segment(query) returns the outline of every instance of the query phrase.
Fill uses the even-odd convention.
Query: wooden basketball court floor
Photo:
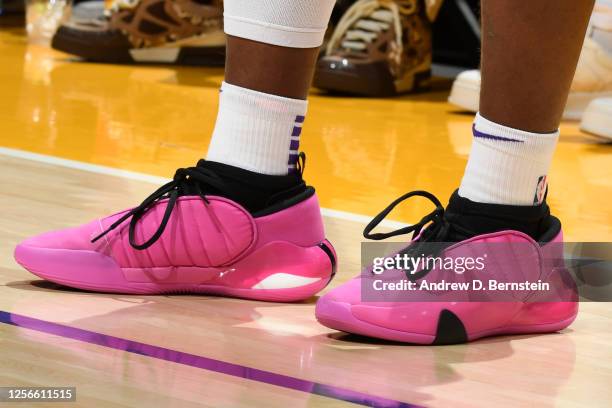
[[[609,406],[612,402],[612,311],[609,303],[582,303],[578,321],[560,334],[490,338],[466,345],[430,347],[403,345],[339,334],[318,324],[313,316],[315,299],[295,304],[277,304],[202,296],[124,296],[73,291],[40,281],[19,267],[11,257],[15,244],[29,235],[80,223],[138,203],[178,167],[190,165],[205,154],[215,115],[222,70],[166,67],[132,67],[81,63],[39,46],[28,46],[22,31],[0,31],[0,336],[0,386],[77,386],[77,401],[64,406],[255,407],[340,407],[357,404],[388,407],[409,406]],[[367,220],[400,194],[412,189],[427,189],[445,201],[459,183],[469,150],[471,115],[459,112],[445,102],[449,82],[438,80],[433,92],[387,100],[329,97],[313,93],[302,146],[308,155],[305,178],[317,187],[324,210],[327,233],[339,253],[339,271],[332,287],[359,273],[361,230]],[[575,123],[565,123],[551,174],[549,202],[562,221],[568,241],[612,241],[612,147],[580,132]],[[429,207],[421,202],[394,212],[393,219],[406,223],[419,219]]]

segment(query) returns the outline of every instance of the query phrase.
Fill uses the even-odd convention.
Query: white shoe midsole
[[[284,273],[276,273],[265,278],[251,288],[254,289],[289,289],[304,286],[321,280],[321,277],[308,277]]]
[[[213,32],[183,39],[163,45],[159,47],[153,47],[134,49],[129,50],[131,57],[137,62],[151,62],[172,63],[177,61],[181,47],[220,47],[225,45],[225,35],[220,29]]]

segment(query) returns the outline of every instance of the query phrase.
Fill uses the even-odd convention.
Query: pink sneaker
[[[447,344],[462,343],[491,335],[555,332],[569,326],[576,317],[578,309],[576,286],[563,262],[563,242],[560,222],[550,215],[546,204],[532,207],[516,207],[474,203],[454,194],[447,209],[430,193],[420,191],[407,194],[394,202],[367,226],[364,235],[368,239],[380,239],[414,231],[413,240],[409,246],[389,257],[398,260],[404,254],[422,262],[417,267],[404,269],[404,264],[398,267],[393,263],[384,271],[381,266],[385,257],[366,259],[377,259],[374,265],[364,269],[360,276],[334,289],[319,299],[316,308],[316,317],[321,324],[340,331],[395,341],[423,344]],[[372,229],[400,202],[412,196],[428,197],[438,208],[415,225],[387,234],[371,234]],[[513,210],[521,213],[517,219],[530,219],[526,214],[537,215],[525,227],[538,237],[538,242],[524,232],[504,229],[503,224],[512,218]],[[480,233],[467,230],[466,225],[478,226],[478,220],[484,219],[479,213],[500,215],[491,223],[500,227],[501,231],[492,233]],[[456,268],[460,263],[464,265],[469,256],[482,264],[473,263],[469,270]],[[499,291],[500,284],[520,283],[530,282],[523,288],[509,286]],[[476,280],[481,281],[482,287],[476,288]],[[432,283],[448,286],[433,287]],[[428,263],[428,259],[441,261]],[[541,283],[549,283],[548,288]]]
[[[325,287],[333,277],[336,261],[334,249],[326,239],[318,202],[313,188],[305,185],[299,173],[287,176],[265,176],[217,163],[200,161],[199,166],[178,170],[173,180],[156,191],[139,206],[81,226],[43,234],[26,240],[16,247],[15,258],[23,267],[41,278],[71,287],[95,291],[136,294],[201,293],[271,301],[289,302],[309,298]],[[253,194],[246,194],[250,211],[228,197],[246,195],[240,184],[250,177],[268,186],[276,184],[283,187],[282,191],[269,194],[257,204]],[[291,187],[285,188],[288,181]]]

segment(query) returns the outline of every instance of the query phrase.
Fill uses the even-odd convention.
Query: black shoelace
[[[229,195],[229,188],[220,176],[210,169],[203,167],[204,160],[200,160],[195,167],[179,168],[174,175],[173,180],[162,186],[145,199],[140,205],[132,209],[117,220],[105,230],[90,241],[94,243],[116,228],[131,217],[129,228],[129,243],[134,249],[143,250],[154,244],[162,235],[168,223],[179,197],[185,195],[196,195],[200,196],[207,208],[210,202],[205,195],[205,188],[209,188],[224,195]],[[140,219],[158,202],[166,198],[168,199],[163,217],[155,233],[143,243],[136,243],[135,235],[136,227]],[[300,152],[296,166],[297,171],[303,176],[306,162],[306,156],[304,152]],[[271,196],[270,201],[304,187],[304,181],[288,190],[279,192]]]
[[[148,197],[138,206],[129,211],[111,225],[104,231],[91,240],[92,244],[116,228],[131,217],[129,228],[129,242],[132,247],[138,250],[146,249],[155,243],[163,233],[166,227],[179,196],[190,194],[195,194],[201,197],[207,207],[210,201],[205,197],[204,186],[212,187],[216,190],[221,191],[226,191],[226,186],[222,179],[215,173],[207,168],[197,167],[179,168],[174,175],[173,180],[162,186]],[[168,199],[163,217],[157,230],[150,238],[143,243],[136,243],[135,236],[136,227],[140,219],[159,201],[166,198]]]
[[[380,213],[365,227],[363,235],[366,239],[381,240],[400,235],[412,233],[412,243],[400,253],[415,256],[437,256],[441,251],[450,246],[457,236],[474,236],[472,232],[452,222],[453,215],[445,213],[445,209],[437,197],[427,191],[417,190],[405,194],[394,201]],[[416,196],[424,197],[431,201],[436,207],[433,211],[422,218],[418,223],[386,233],[371,233],[397,205],[410,198]],[[410,280],[419,279],[430,271],[424,270],[417,274],[407,275]]]

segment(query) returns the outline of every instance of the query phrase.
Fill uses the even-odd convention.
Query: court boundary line
[[[0,154],[6,156],[74,169],[92,173],[117,177],[132,180],[145,182],[158,185],[167,183],[171,179],[144,173],[95,164],[43,154],[23,150],[4,147],[0,147]],[[365,225],[374,217],[345,211],[326,208],[321,208],[321,212],[324,217],[332,218],[354,222]],[[410,224],[392,220],[383,220],[380,224],[381,227],[388,228],[403,228]]]
[[[420,406],[391,399],[376,396],[344,388],[298,378],[212,358],[184,352],[79,328],[0,310],[0,323],[31,330],[130,353],[226,375],[324,397],[365,406],[376,407],[415,408]]]

